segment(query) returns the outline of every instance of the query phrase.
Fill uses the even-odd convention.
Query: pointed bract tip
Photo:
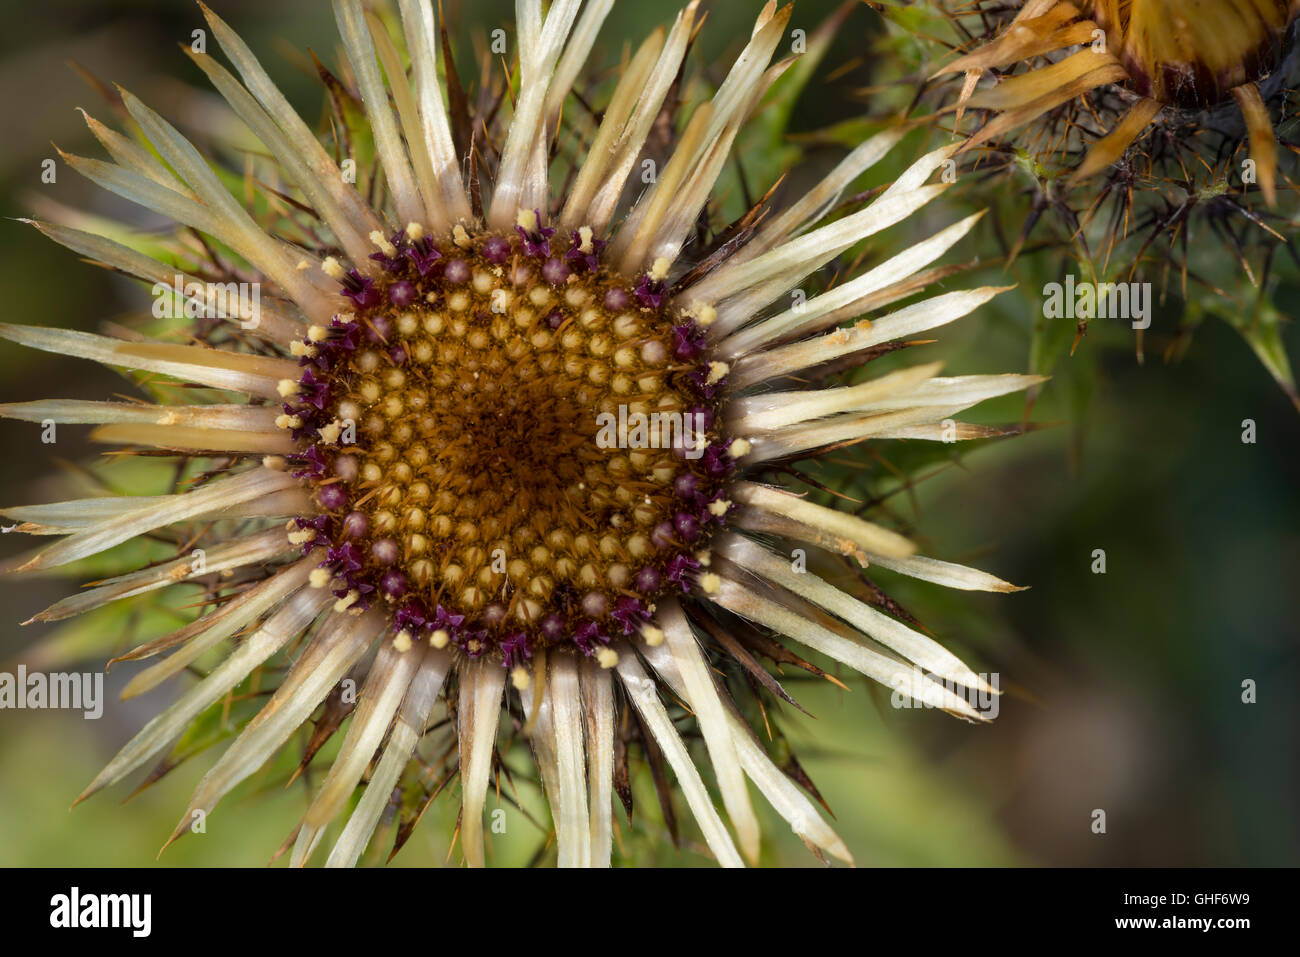
[[[13,570],[16,573],[21,573],[38,570],[45,567],[42,554],[38,554]]]
[[[185,833],[189,830],[189,822],[194,808],[191,808],[185,813],[173,832],[160,849],[156,858],[160,859],[163,853]]]

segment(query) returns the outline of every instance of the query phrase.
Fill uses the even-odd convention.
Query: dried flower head
[[[1079,141],[1063,135],[1072,126],[1103,127],[1104,133],[1073,166],[1070,180],[1081,183],[1109,169],[1153,124],[1180,130],[1171,147],[1185,149],[1201,126],[1215,131],[1216,120],[1196,124],[1196,115],[1234,105],[1249,137],[1251,158],[1257,163],[1258,185],[1271,205],[1276,201],[1277,143],[1260,85],[1271,80],[1269,92],[1278,92],[1286,33],[1300,6],[1290,0],[1219,0],[1191,5],[1172,0],[1086,0],[1078,5],[1060,0],[1027,0],[995,38],[944,66],[936,75],[965,74],[957,106],[958,120],[964,107],[993,111],[997,116],[974,134],[969,146],[996,139],[1036,120],[1056,138],[1055,148],[1078,149]],[[975,92],[981,77],[989,70],[1004,70],[1035,61],[1046,62],[1003,80],[996,88]],[[1112,93],[1089,101],[1088,94]]]
[[[1224,318],[1241,332],[1282,387],[1300,405],[1286,355],[1277,336],[1281,317],[1265,293],[1273,258],[1286,249],[1294,214],[1280,208],[1279,191],[1290,189],[1285,167],[1294,148],[1285,135],[1296,114],[1292,90],[1297,4],[1294,0],[1077,0],[1026,0],[1013,4],[953,4],[948,13],[965,38],[963,53],[939,68],[935,77],[961,76],[961,87],[948,107],[959,129],[970,111],[983,118],[962,143],[975,165],[987,171],[1005,170],[1031,185],[1032,199],[1009,254],[1013,261],[1045,214],[1053,213],[1088,274],[1125,281],[1155,278],[1166,295],[1186,301],[1186,334],[1205,313],[1196,293],[1203,289],[1221,302]],[[1258,292],[1251,302],[1234,295],[1235,277],[1243,273]]]
[[[231,640],[230,653],[123,748],[82,797],[124,779],[273,659],[289,662],[282,680],[202,780],[173,840],[318,715],[303,765],[347,722],[341,745],[293,839],[292,863],[307,863],[331,824],[345,820],[326,863],[356,863],[422,740],[442,740],[461,789],[460,843],[467,863],[484,864],[483,807],[507,734],[529,742],[551,808],[561,865],[609,864],[615,781],[626,781],[629,744],[672,771],[712,853],[725,865],[758,860],[759,833],[747,778],[810,846],[848,861],[848,849],[743,721],[729,691],[785,694],[757,655],[812,667],[776,642],[779,634],[955,715],[980,718],[958,689],[990,690],[984,680],[929,637],[788,559],[794,546],[964,589],[1011,590],[1001,579],[919,555],[899,533],[774,484],[818,452],[881,439],[958,440],[996,433],[952,420],[963,408],[1039,381],[1029,375],[940,377],[933,363],[818,388],[910,337],[968,314],[1000,290],[951,291],[899,305],[950,271],[928,268],[973,226],[972,216],[787,309],[780,297],[843,253],[922,208],[946,188],[925,183],[953,150],[927,154],[867,204],[837,205],[838,195],[898,143],[895,131],[872,138],[779,214],[761,204],[728,228],[710,226],[708,204],[738,133],[791,61],[772,64],[792,11],[768,3],[724,82],[679,124],[678,78],[700,18],[694,2],[627,59],[598,120],[559,121],[611,2],[518,0],[518,58],[507,83],[491,78],[471,104],[426,0],[400,0],[396,30],[353,0],[333,3],[349,71],[324,75],[335,107],[335,154],[287,103],[247,45],[206,6],[203,12],[234,73],[201,51],[193,59],[263,146],[283,190],[246,178],[248,203],[231,191],[239,182],[136,96],[120,94],[142,142],[89,120],[112,161],[64,155],[88,179],[183,226],[164,258],[65,225],[35,223],[42,232],[91,259],[154,283],[199,284],[253,281],[262,291],[257,314],[196,323],[188,344],[5,324],[0,335],[24,345],[183,381],[213,403],[44,401],[3,406],[7,417],[98,425],[97,439],[202,463],[188,489],[158,498],[102,498],[6,510],[27,532],[65,536],[25,563],[28,570],[65,564],[161,529],[197,523],[203,568],[187,554],[98,584],[34,617],[54,621],[181,581],[205,582],[205,609],[195,621],[122,657],[135,660],[171,652],[134,679],[129,694],[151,689]],[[724,826],[669,709],[673,697],[691,710],[734,831]],[[651,136],[675,134],[669,158],[642,190],[637,181]],[[354,708],[340,690],[350,677],[360,682]]]

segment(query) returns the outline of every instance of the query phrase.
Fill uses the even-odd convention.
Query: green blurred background
[[[1275,865],[1300,863],[1300,770],[1296,593],[1300,580],[1300,417],[1237,334],[1219,322],[1205,325],[1184,361],[1168,365],[1159,358],[1174,329],[1159,311],[1140,365],[1123,326],[1094,329],[1073,357],[1061,357],[1031,411],[1038,430],[964,451],[890,505],[931,556],[976,564],[1030,590],[1004,597],[951,591],[881,573],[878,582],[979,671],[999,673],[1004,694],[995,723],[976,728],[934,712],[891,709],[888,695],[857,679],[848,693],[812,680],[792,685],[813,719],[786,708],[781,722],[860,865],[1142,864]],[[193,96],[201,78],[175,47],[203,24],[195,6],[181,1],[3,3],[0,66],[5,142],[0,154],[0,210],[5,216],[50,215],[50,203],[121,217],[145,229],[162,225],[59,168],[55,185],[40,182],[41,162],[59,147],[100,156],[74,107],[109,119],[101,100],[64,63],[70,58],[138,93],[167,116],[220,102]],[[129,803],[122,785],[69,812],[71,800],[124,742],[178,692],[174,684],[123,705],[115,696],[134,669],[128,663],[108,674],[106,714],[96,722],[65,712],[0,712],[0,865],[151,865],[212,755],[190,762]],[[92,329],[147,302],[146,289],[84,263],[11,218],[0,221],[2,321]],[[247,783],[212,815],[207,834],[186,837],[161,857],[162,865],[262,865],[293,827],[310,794],[302,781],[286,790],[269,778]],[[908,354],[905,361],[944,359],[947,374],[1027,371],[1042,273],[1055,267],[1026,259],[1014,275],[1023,285]],[[306,115],[315,116],[320,101],[311,81],[275,51],[286,40],[336,63],[335,27],[324,0],[222,1],[217,11],[243,33]],[[54,626],[16,624],[78,586],[71,578],[0,578],[0,671],[96,647],[77,668],[98,671],[108,648],[126,646],[144,611],[121,616],[121,634],[79,634],[54,647]],[[87,494],[70,464],[98,455],[79,429],[62,426],[56,445],[42,445],[36,425],[0,421],[0,501],[13,506]],[[868,49],[880,39],[877,15],[863,6],[853,11],[793,114],[793,129],[806,134],[876,109],[861,91],[874,79]],[[0,402],[53,397],[106,398],[132,388],[111,370],[5,345],[0,348]],[[744,38],[759,4],[714,3],[692,61],[716,81]],[[695,848],[672,851],[643,780],[638,782],[638,834],[621,827],[623,864],[703,864]],[[446,864],[457,795],[454,787],[432,809],[395,864]],[[621,0],[602,32],[596,57],[607,66],[672,8]],[[494,860],[522,864],[535,851],[540,833],[510,807],[506,835],[491,838]],[[510,23],[509,5],[446,3],[464,51],[470,22],[487,29]],[[816,863],[775,815],[767,814],[766,864]],[[791,189],[836,161],[843,148],[811,143]],[[1026,412],[1023,397],[983,405],[971,419],[1016,424]],[[918,234],[954,220],[970,199],[931,207],[914,227]],[[812,30],[836,5],[798,2],[792,26]],[[998,252],[987,229],[964,241],[949,260]],[[768,188],[771,159],[758,154],[747,174],[755,190]],[[0,556],[17,555],[31,545],[6,536]],[[136,495],[151,492],[122,470],[116,480]],[[1106,810],[1107,833],[1092,833],[1092,811]],[[1258,703],[1241,702],[1246,679],[1258,684]],[[1256,443],[1241,442],[1244,419],[1257,423]],[[1104,576],[1089,569],[1099,547],[1108,557]],[[979,280],[1003,281],[991,268]]]

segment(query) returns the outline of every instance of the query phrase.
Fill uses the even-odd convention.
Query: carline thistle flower
[[[944,65],[934,76],[963,75],[954,110],[958,126],[966,108],[988,112],[989,120],[972,133],[964,148],[1005,143],[1041,146],[1064,157],[1065,186],[1078,188],[1090,180],[1103,180],[1088,208],[1114,193],[1132,204],[1133,193],[1184,193],[1183,207],[1156,219],[1157,231],[1177,227],[1193,205],[1219,200],[1283,241],[1257,214],[1242,207],[1257,189],[1271,208],[1278,201],[1279,143],[1273,113],[1289,121],[1294,24],[1300,5],[1296,0],[1078,0],[1024,0],[1008,23],[994,27],[974,49]],[[1006,72],[995,85],[976,88],[989,72]],[[993,9],[979,12],[986,27]]]
[[[1286,75],[1275,72],[1283,65],[1284,39],[1300,5],[1291,0],[1210,0],[1194,4],[1173,0],[1030,0],[1022,4],[1007,29],[974,51],[944,66],[936,75],[964,73],[958,115],[963,106],[994,110],[1000,114],[977,134],[975,142],[989,141],[1102,87],[1119,85],[1129,93],[1121,116],[1107,117],[1114,126],[1092,146],[1071,177],[1083,181],[1109,167],[1155,122],[1162,111],[1208,111],[1232,101],[1239,110],[1259,165],[1258,182],[1271,205],[1276,198],[1277,141],[1261,87],[1268,80],[1267,92],[1275,92]],[[1002,69],[1054,54],[1051,63],[1012,77],[1000,91],[972,95],[982,75],[990,69]]]
[[[1090,282],[1149,283],[1157,289],[1166,326],[1150,334],[1135,326],[1134,349],[1141,362],[1148,334],[1160,341],[1167,360],[1186,354],[1201,320],[1215,316],[1235,328],[1298,409],[1300,400],[1281,334],[1289,318],[1283,300],[1272,294],[1295,221],[1295,147],[1289,136],[1296,116],[1297,0],[1027,0],[940,4],[956,38],[955,53],[931,74],[933,94],[946,105],[933,118],[952,118],[951,131],[964,137],[963,150],[977,202],[1005,185],[1025,199],[1012,213],[1020,227],[1007,252],[1012,264],[1038,229],[1039,244],[1060,251],[1057,271],[1087,272]],[[1078,316],[1074,346],[1085,336],[1091,320]],[[1252,290],[1234,281],[1243,273]]]
[[[897,131],[872,137],[781,213],[747,218],[707,255],[696,229],[738,133],[790,61],[772,63],[792,12],[769,3],[720,88],[692,111],[657,179],[628,200],[630,178],[666,108],[701,16],[694,2],[627,59],[599,122],[560,132],[564,104],[613,2],[519,0],[517,81],[508,126],[495,109],[465,125],[473,142],[457,142],[453,66],[440,61],[429,0],[401,0],[395,31],[354,0],[333,3],[353,84],[331,83],[361,104],[386,189],[364,199],[237,35],[205,6],[203,12],[234,73],[201,51],[191,55],[296,189],[279,230],[265,230],[182,133],[128,92],[120,95],[153,151],[90,120],[113,161],[64,156],[94,182],[212,239],[184,279],[253,275],[264,285],[257,324],[215,323],[189,345],[8,325],[0,333],[17,343],[175,379],[247,400],[205,405],[48,401],[3,406],[7,417],[98,425],[97,439],[201,459],[209,466],[188,491],[150,499],[102,498],[6,510],[27,532],[65,535],[23,566],[48,569],[180,523],[255,530],[205,543],[211,606],[189,625],[123,655],[131,660],[171,652],[132,681],[130,694],[154,687],[233,638],[230,654],[129,742],[85,791],[84,798],[137,770],[269,660],[295,652],[278,687],[202,779],[173,838],[276,753],[324,705],[316,733],[348,727],[293,840],[291,863],[306,864],[331,824],[343,824],[326,863],[355,864],[420,742],[436,724],[452,728],[461,803],[459,839],[466,863],[485,863],[483,817],[503,724],[528,740],[551,811],[560,865],[610,864],[613,798],[629,745],[640,745],[671,770],[712,854],[725,866],[758,861],[760,836],[747,778],[810,847],[848,862],[849,852],[796,782],[773,763],[714,668],[762,669],[754,657],[781,635],[954,715],[981,718],[959,691],[992,689],[934,640],[788,559],[794,546],[962,589],[1013,590],[988,574],[920,556],[899,533],[775,485],[772,477],[823,450],[879,439],[945,440],[996,434],[950,418],[974,403],[1037,383],[1030,375],[939,377],[933,363],[828,388],[810,387],[895,347],[896,341],[967,315],[1000,290],[949,291],[844,325],[920,292],[948,271],[927,268],[972,228],[974,216],[791,308],[777,300],[844,251],[922,208],[945,189],[926,182],[952,150],[927,154],[861,209],[838,208],[838,194],[898,143]],[[34,617],[54,621],[188,578],[185,556],[101,583]],[[69,226],[35,223],[46,235],[94,260],[152,282],[171,283],[177,267]],[[658,414],[700,423],[668,444],[596,441],[601,419]],[[690,707],[732,829],[725,825],[669,710],[674,699]],[[552,150],[582,142],[562,194],[551,178]],[[350,675],[363,675],[351,715],[337,710],[336,688]]]

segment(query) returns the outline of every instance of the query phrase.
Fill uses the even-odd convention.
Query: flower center
[[[300,382],[287,384],[283,422],[304,445],[293,470],[314,484],[319,513],[295,519],[295,542],[327,550],[316,584],[331,583],[342,608],[389,604],[399,629],[440,646],[453,642],[471,657],[497,653],[509,667],[542,648],[571,645],[589,654],[648,619],[656,599],[670,588],[688,588],[711,528],[725,517],[724,484],[733,467],[726,439],[717,432],[713,398],[726,367],[703,361],[703,336],[697,322],[666,307],[664,283],[648,275],[629,281],[601,264],[599,242],[583,229],[564,244],[526,214],[514,235],[457,233],[437,242],[413,226],[388,239],[376,234],[378,271],[371,276],[327,262],[350,303],[328,329],[317,326],[296,350],[305,369]]]
[[[1209,108],[1223,101],[1232,87],[1263,78],[1281,61],[1281,38],[1291,18],[1289,0],[1204,0],[1195,4],[1180,0],[1091,0],[1092,16],[1107,31],[1111,50],[1125,63],[1136,91],[1164,103],[1190,108]]]

